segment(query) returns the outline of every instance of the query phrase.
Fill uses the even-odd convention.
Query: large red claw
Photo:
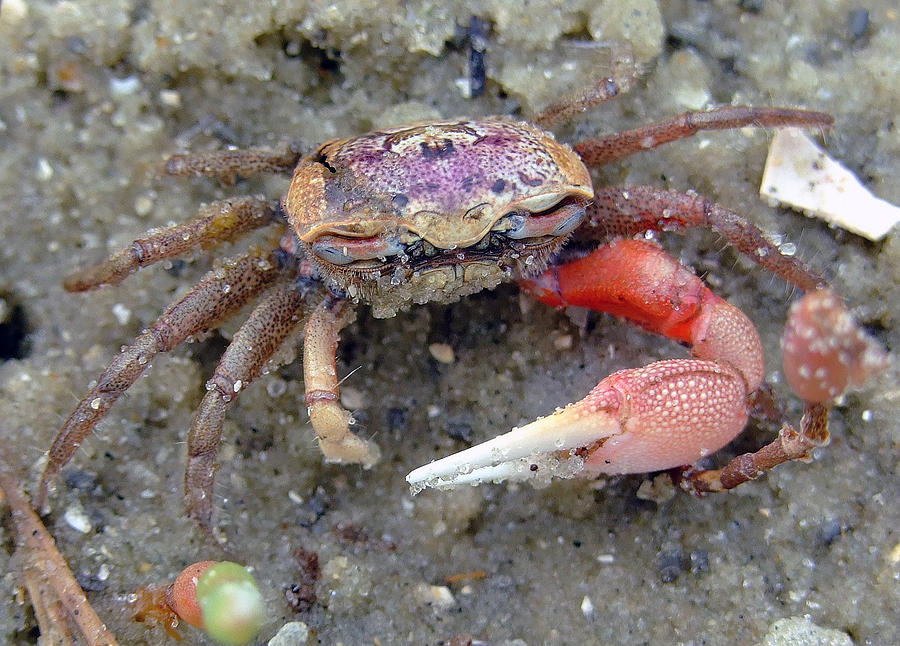
[[[888,366],[888,356],[878,343],[861,329],[838,298],[830,290],[819,290],[807,294],[792,306],[782,339],[784,370],[788,384],[798,396],[811,403],[824,403],[834,399],[850,387],[860,387],[870,377],[882,372]]]
[[[582,400],[525,426],[415,470],[406,477],[414,493],[427,487],[444,488],[512,479],[545,482],[552,477],[565,477],[647,472],[693,463],[730,442],[743,428],[747,421],[746,386],[740,374],[725,363],[696,360],[670,360],[615,373],[602,381]]]

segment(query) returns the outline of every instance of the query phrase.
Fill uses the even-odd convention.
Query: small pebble
[[[387,410],[387,425],[390,431],[403,431],[407,429],[408,424],[408,420],[406,412],[403,408],[393,407]]]
[[[553,334],[553,345],[556,350],[567,350],[572,348],[573,344],[573,336],[570,334]]]
[[[690,553],[691,571],[694,574],[709,571],[709,554],[707,550],[695,550]]]
[[[97,476],[93,473],[78,469],[68,469],[63,472],[64,479],[67,487],[85,492],[89,492],[95,488],[97,483]]]
[[[120,79],[113,77],[110,81],[110,90],[113,95],[124,96],[135,94],[141,87],[141,80],[136,76],[131,76]]]
[[[591,617],[594,613],[595,608],[593,603],[589,596],[584,596],[581,603],[580,607],[581,611],[585,617]]]
[[[749,13],[758,14],[763,10],[765,4],[764,0],[739,0],[738,4],[741,9]]]
[[[353,387],[345,387],[341,389],[341,396],[340,394],[341,403],[345,408],[353,410],[361,408],[365,406],[365,398],[362,391]]]
[[[89,518],[82,506],[76,502],[69,506],[64,513],[64,519],[69,526],[83,534],[87,534],[91,532],[93,528]]]
[[[453,349],[449,344],[441,343],[433,343],[428,346],[429,353],[437,361],[446,364],[452,364],[455,360],[455,354]]]
[[[0,25],[6,25],[12,27],[18,26],[28,15],[28,7],[25,0],[5,0],[2,4],[2,11],[0,11]]]
[[[671,583],[675,581],[683,570],[682,564],[683,558],[682,550],[668,549],[659,552],[656,559],[658,570],[660,580],[664,583]]]
[[[775,621],[770,627],[763,641],[763,646],[853,646],[853,641],[851,637],[842,631],[821,627],[804,617],[791,617]]]
[[[37,165],[36,178],[40,181],[47,182],[54,176],[54,169],[47,159],[42,157],[38,159]]]
[[[131,310],[121,303],[115,303],[112,308],[112,312],[116,319],[119,325],[126,325],[130,319],[131,314]]]
[[[136,214],[143,216],[148,215],[154,207],[154,202],[153,198],[147,195],[141,195],[136,198],[134,202],[134,209]]]
[[[181,106],[182,102],[180,93],[173,90],[163,90],[159,92],[159,99],[162,104],[167,106],[176,108]]]
[[[280,628],[276,634],[267,642],[267,646],[300,646],[307,643],[309,638],[309,630],[307,625],[303,622],[295,622],[288,622]]]
[[[896,543],[891,551],[889,558],[891,562],[895,564],[900,562],[900,543]]]
[[[473,442],[473,430],[470,424],[458,422],[450,422],[447,426],[447,433],[451,438],[456,439],[469,444]]]
[[[663,473],[656,476],[652,480],[644,480],[640,485],[636,493],[638,499],[650,501],[660,505],[672,499],[676,493],[676,489],[671,477],[668,473]]]
[[[456,604],[456,600],[449,588],[445,586],[428,585],[423,583],[416,586],[415,591],[415,596],[418,603],[422,605],[443,609],[449,608]]]

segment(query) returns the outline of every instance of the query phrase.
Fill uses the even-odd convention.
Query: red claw
[[[763,376],[763,353],[757,332],[747,316],[710,291],[701,280],[656,245],[643,240],[623,239],[597,249],[583,258],[551,268],[534,279],[520,281],[521,286],[547,305],[588,307],[621,316],[668,337],[692,344],[694,359],[660,361],[641,368],[619,371],[601,381],[585,398],[532,423],[411,472],[406,478],[416,491],[424,487],[450,487],[472,482],[631,473],[661,470],[694,463],[728,443],[742,430],[748,418],[747,395],[758,388]]]

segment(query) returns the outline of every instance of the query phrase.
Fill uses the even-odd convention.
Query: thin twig
[[[19,487],[13,463],[7,451],[0,446],[0,486],[9,506],[15,534],[16,555],[24,572],[25,584],[32,602],[42,635],[49,638],[48,643],[65,645],[73,643],[64,615],[68,615],[82,635],[88,646],[118,646],[116,639],[92,608],[67,563],[56,547],[55,542]]]

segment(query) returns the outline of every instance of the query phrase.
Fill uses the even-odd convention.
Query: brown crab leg
[[[263,253],[255,251],[227,260],[218,268],[210,272],[183,298],[171,306],[144,332],[114,358],[97,380],[97,384],[86,394],[58,432],[48,453],[48,463],[41,478],[37,500],[38,509],[44,507],[50,482],[73,456],[82,442],[122,393],[134,383],[156,354],[170,350],[190,336],[210,329],[233,314],[247,302],[266,288],[281,273],[277,259],[269,252]]]
[[[829,128],[833,123],[833,118],[828,114],[804,110],[780,108],[761,108],[746,106],[725,106],[705,111],[688,112],[631,130],[588,139],[572,146],[586,164],[597,166],[609,163],[642,151],[651,149],[670,142],[689,137],[700,131],[742,128],[747,126],[758,127],[816,127]]]
[[[598,190],[593,201],[587,208],[587,217],[578,234],[603,241],[618,236],[628,237],[648,231],[681,231],[693,227],[708,228],[722,235],[730,244],[756,263],[804,291],[826,287],[824,279],[794,256],[785,255],[759,228],[736,213],[698,195],[644,186],[623,188],[611,187]]]
[[[70,274],[64,281],[66,291],[77,292],[89,290],[103,285],[119,283],[136,270],[166,259],[174,258],[198,247],[210,248],[221,242],[231,240],[249,231],[272,223],[275,211],[270,201],[247,196],[214,202],[202,209],[198,215],[189,222],[149,231],[144,237],[136,240],[128,247],[116,253],[105,261]]]
[[[347,300],[328,295],[310,316],[305,329],[304,358],[304,382],[306,393],[306,403],[311,423],[318,437],[320,448],[327,460],[332,462],[357,463],[369,468],[379,460],[379,449],[375,443],[353,434],[349,427],[352,417],[340,404],[335,358],[340,330],[352,321],[353,309]]]
[[[531,119],[535,123],[545,127],[570,119],[593,108],[602,103],[630,90],[634,80],[639,75],[629,46],[613,47],[608,50],[611,56],[606,69],[611,72],[609,76],[595,78],[585,86],[577,87],[545,107]]]
[[[247,177],[263,173],[291,173],[302,156],[295,144],[288,144],[277,148],[253,148],[217,151],[201,153],[175,154],[166,161],[164,172],[169,175],[178,176],[204,176],[216,178],[223,184],[232,185],[238,176]]]
[[[599,79],[586,87],[581,88],[559,100],[550,104],[534,117],[534,122],[545,127],[564,121],[589,110],[603,102],[611,99],[628,90],[630,83],[626,78],[618,78],[614,76],[610,76]]]
[[[260,372],[285,339],[303,320],[304,295],[294,280],[285,280],[271,288],[236,333],[221,359],[212,378],[207,383],[207,392],[193,419],[188,439],[188,461],[185,474],[185,495],[189,514],[205,528],[209,529],[213,508],[213,490],[217,456],[226,410]]]
[[[743,483],[757,478],[767,471],[785,462],[808,459],[812,450],[828,444],[830,437],[828,429],[828,415],[830,404],[807,404],[801,422],[801,432],[796,431],[790,424],[784,423],[777,438],[754,453],[746,453],[731,459],[723,468],[706,470],[689,467],[680,470],[676,477],[680,480],[682,488],[699,494],[724,491],[735,487]]]

